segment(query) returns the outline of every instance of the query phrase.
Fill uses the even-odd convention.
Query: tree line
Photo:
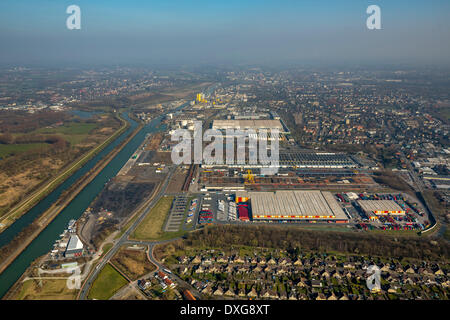
[[[25,111],[2,110],[4,111],[0,111],[0,133],[28,133],[43,127],[49,126],[57,123],[65,121],[70,119],[70,115],[68,113],[57,111],[44,110],[33,113],[29,113]]]
[[[349,254],[358,254],[388,257],[400,259],[407,258],[435,261],[448,260],[450,251],[450,245],[442,239],[432,240],[428,238],[396,237],[387,235],[378,235],[366,233],[315,231],[306,230],[295,227],[265,226],[244,226],[219,225],[206,228],[201,231],[188,234],[184,242],[186,246],[201,247],[220,247],[241,245],[248,246],[287,249],[300,248],[301,250],[325,252],[337,252]]]
[[[20,144],[39,143],[43,143],[54,144],[60,147],[64,147],[68,142],[59,135],[54,135],[32,134],[26,134],[19,136],[14,136],[9,133],[0,134],[0,144]]]

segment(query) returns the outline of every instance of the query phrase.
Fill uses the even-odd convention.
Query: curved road
[[[155,198],[151,201],[147,207],[140,215],[136,220],[124,233],[118,240],[116,240],[113,246],[103,258],[91,273],[83,284],[83,285],[79,294],[78,299],[82,300],[86,299],[91,285],[96,278],[99,273],[108,262],[114,255],[123,244],[130,243],[134,244],[136,243],[140,243],[140,241],[132,242],[134,241],[128,241],[129,236],[143,220],[147,214],[165,193],[169,182],[174,172],[174,168],[170,168],[169,172],[164,181],[163,185],[161,189]],[[152,242],[153,245],[160,243],[166,242],[165,240],[160,242]],[[159,265],[155,263],[156,266],[159,267]]]

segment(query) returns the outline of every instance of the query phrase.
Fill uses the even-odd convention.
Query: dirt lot
[[[157,150],[162,140],[163,136],[163,134],[161,133],[156,133],[149,138],[149,141],[145,150],[151,151],[152,150]]]
[[[178,193],[182,191],[182,189],[188,170],[184,168],[180,167],[178,167],[167,187],[167,193]]]
[[[109,183],[101,193],[93,205],[92,208],[95,213],[104,210],[112,212],[113,218],[117,220],[121,220],[129,216],[129,215],[137,206],[142,200],[150,196],[155,186],[153,183],[140,183],[130,182],[114,181]]]
[[[163,152],[151,150],[149,151],[147,150],[142,154],[140,160],[139,158],[138,163],[147,163],[154,164],[152,163],[172,164],[171,153],[172,152]]]
[[[156,269],[154,265],[148,260],[146,250],[131,249],[126,247],[122,247],[116,254],[112,259],[112,263],[131,280],[136,280],[141,277],[151,272]]]
[[[115,294],[110,300],[146,300],[143,295],[138,292],[138,289],[130,286],[127,286]]]
[[[146,199],[151,196],[156,184],[151,182],[137,182],[129,181],[128,176],[120,176],[110,181],[91,206],[91,211],[81,229],[81,234],[84,240],[96,246],[111,232],[119,228],[129,217],[140,204]]]
[[[21,288],[18,292],[12,299],[15,300],[73,300],[76,298],[77,290],[71,290],[67,288],[67,280],[61,279],[50,280],[42,280],[42,285],[36,280],[29,280],[23,283]]]

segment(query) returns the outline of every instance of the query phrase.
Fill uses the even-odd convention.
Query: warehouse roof
[[[264,216],[268,215],[275,216],[296,216],[300,217],[305,216],[322,217],[333,217],[341,219],[346,219],[345,214],[333,196],[330,192],[324,192],[317,190],[310,191],[306,190],[302,191],[296,190],[293,191],[259,192],[249,192],[244,195],[244,192],[239,192],[239,196],[244,197],[249,197],[251,201],[253,216]]]
[[[80,240],[77,235],[72,235],[69,240],[66,251],[67,250],[76,250],[83,249],[83,245],[81,241]]]
[[[361,207],[364,210],[368,212],[383,211],[404,211],[395,201],[391,200],[358,200],[357,202]]]

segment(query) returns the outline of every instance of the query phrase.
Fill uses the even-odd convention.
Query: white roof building
[[[240,192],[235,195],[238,196],[250,198],[252,213],[254,219],[266,219],[270,220],[277,219],[289,220],[306,219],[332,219],[346,220],[347,218],[344,212],[331,193],[317,190],[297,190],[293,191],[289,190],[282,190],[274,192]]]
[[[388,214],[399,215],[403,215],[406,213],[395,201],[391,200],[358,200],[357,202],[363,210],[369,213],[373,213],[377,215],[384,215]]]
[[[75,250],[79,250],[83,249],[83,244],[77,235],[71,235],[65,252]]]

